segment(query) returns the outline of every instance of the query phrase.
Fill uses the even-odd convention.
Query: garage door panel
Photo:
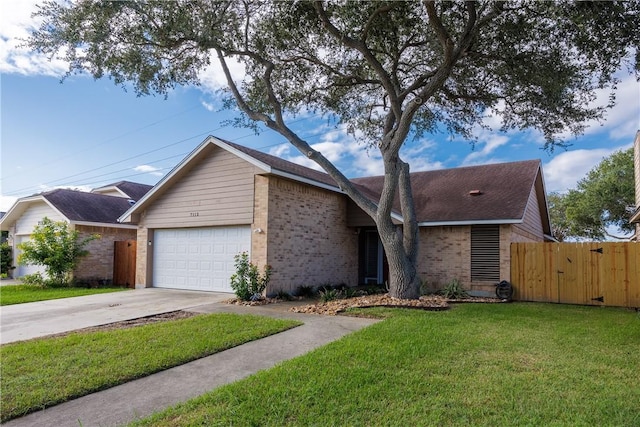
[[[235,271],[235,255],[244,251],[249,252],[250,248],[251,234],[249,226],[236,226],[232,227],[218,227],[185,229],[155,230],[153,257],[153,279],[155,287],[227,292],[232,292],[230,285],[230,277]]]

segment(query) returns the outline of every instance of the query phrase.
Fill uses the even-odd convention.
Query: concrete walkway
[[[113,426],[124,425],[132,421],[202,394],[224,384],[230,383],[331,342],[349,333],[375,323],[375,320],[337,316],[325,316],[298,314],[287,311],[293,303],[284,303],[255,307],[234,306],[215,302],[188,307],[187,310],[202,313],[213,313],[218,312],[262,315],[280,318],[296,319],[305,323],[301,326],[260,340],[255,341],[134,381],[77,399],[7,422],[3,426],[11,427],[54,426],[58,427],[73,426]],[[229,294],[219,294],[228,299]]]

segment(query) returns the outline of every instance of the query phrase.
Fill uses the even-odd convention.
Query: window
[[[471,227],[471,278],[472,282],[488,281],[497,282],[500,280],[500,234],[499,225],[476,225]]]

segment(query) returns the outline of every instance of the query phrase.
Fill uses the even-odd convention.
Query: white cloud
[[[476,144],[476,147],[481,146],[482,148],[467,155],[462,162],[463,166],[493,163],[500,160],[494,159],[489,159],[496,149],[507,144],[510,140],[508,136],[504,134],[500,134],[484,130],[480,131],[479,140]]]
[[[629,145],[608,149],[603,148],[590,150],[581,149],[569,151],[559,154],[543,166],[546,188],[548,192],[558,191],[563,192],[569,189],[574,189],[578,181],[586,176],[586,174],[598,164],[606,157],[610,156],[613,152],[629,148]]]
[[[163,169],[148,165],[140,165],[133,168],[135,171],[144,173],[148,173],[154,176],[163,176],[162,170]]]
[[[208,67],[199,73],[199,77],[202,88],[211,92],[216,92],[227,87],[227,82],[226,77],[223,71],[216,54],[212,52],[210,63]],[[232,58],[227,58],[227,65],[233,78],[234,78],[235,83],[239,85],[246,75],[246,70],[244,64],[239,62]]]
[[[39,24],[31,15],[36,9],[37,0],[26,0],[22,1],[8,0],[0,0],[0,73],[13,73],[27,75],[47,75],[59,77],[67,71],[68,65],[64,61],[56,60],[49,60],[46,56],[35,53],[23,46],[25,40],[33,30],[37,28]]]

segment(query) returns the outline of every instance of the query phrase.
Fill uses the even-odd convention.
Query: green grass
[[[444,312],[427,312],[412,310],[375,309],[370,311],[388,319],[308,354],[219,389],[135,424],[139,426],[409,426],[413,425],[536,426],[640,426],[640,315],[629,310],[573,306],[514,303],[510,304],[460,305]]]
[[[5,285],[0,288],[0,306],[56,299],[97,294],[128,290],[127,288],[119,287],[97,288],[78,288],[74,287],[66,288],[45,288],[34,285]]]
[[[215,353],[260,338],[297,326],[299,322],[261,317],[230,314],[213,314],[119,330],[87,333],[76,333],[62,337],[19,342],[0,346],[2,389],[1,422],[43,408],[135,379]]]

